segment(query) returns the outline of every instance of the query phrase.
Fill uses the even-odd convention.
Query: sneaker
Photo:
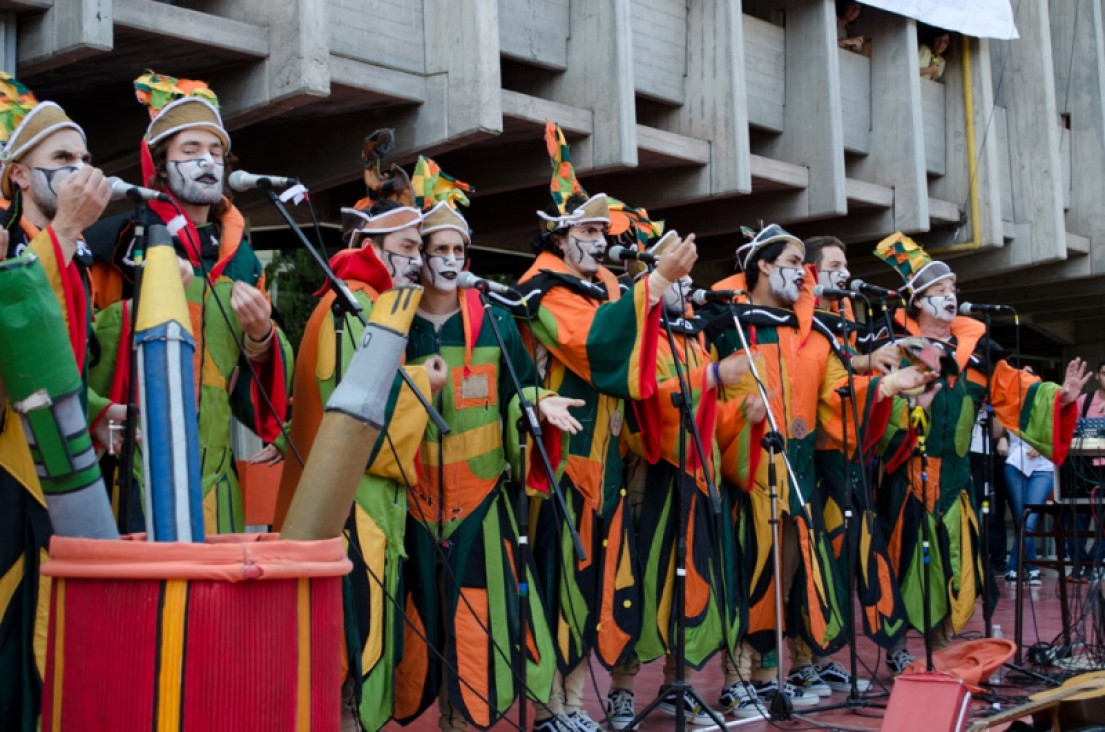
[[[589,716],[585,710],[580,709],[565,716],[572,728],[576,732],[600,732],[601,728],[599,724]]]
[[[621,731],[636,717],[634,698],[634,692],[626,689],[610,689],[607,699],[608,720],[612,729]]]
[[[683,701],[686,724],[701,725],[714,725],[713,720],[703,707],[687,695],[683,694]],[[665,694],[657,705],[658,710],[672,717],[676,716],[678,702],[677,698],[678,694],[674,690]],[[661,687],[662,694],[668,685],[665,685]]]
[[[823,681],[834,691],[843,691],[850,692],[852,687],[850,673],[843,665],[834,661],[828,663],[815,665],[815,669]],[[867,692],[870,686],[870,679],[856,678],[856,690],[861,693]]]
[[[1013,582],[1017,581],[1017,573],[1015,570],[1011,570],[1006,573],[1004,579],[1008,582]]]
[[[902,648],[889,653],[886,663],[892,677],[896,677],[903,673],[916,659],[906,649]]]
[[[1027,583],[1030,585],[1042,585],[1042,582],[1040,570],[1036,569],[1028,570],[1027,577]]]
[[[796,708],[816,706],[819,698],[816,694],[805,691],[787,682],[784,687],[784,692],[789,698],[792,707]],[[775,678],[768,681],[753,684],[760,699],[766,704],[770,704],[771,698],[778,692],[778,683]]]
[[[789,684],[818,697],[828,697],[832,695],[832,690],[819,674],[813,665],[807,665],[793,670],[787,678]]]
[[[1067,581],[1074,582],[1079,582],[1084,581],[1086,573],[1088,568],[1080,565],[1073,567],[1066,576]]]
[[[756,689],[750,682],[738,682],[724,687],[719,698],[719,704],[724,712],[739,718],[749,718],[759,716],[767,717],[767,711],[759,699]]]
[[[577,732],[577,728],[573,722],[565,714],[558,714],[543,720],[535,721],[531,732]]]

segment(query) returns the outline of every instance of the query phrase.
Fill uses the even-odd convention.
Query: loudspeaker
[[[883,721],[882,729],[898,732],[959,732],[965,728],[972,696],[960,678],[940,672],[923,672],[902,674],[895,681]]]

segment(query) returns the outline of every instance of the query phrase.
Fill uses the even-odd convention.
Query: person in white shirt
[[[1009,446],[1004,470],[1008,497],[1013,509],[1015,525],[1019,524],[1020,517],[1025,506],[1047,503],[1053,488],[1055,467],[1053,463],[1013,433],[1007,432]],[[1026,578],[1029,584],[1036,585],[1041,583],[1039,570],[1027,563],[1036,558],[1035,539],[1025,537]],[[1014,547],[1010,554],[1005,577],[1006,581],[1016,581],[1019,569],[1017,562],[1017,547],[1014,541]],[[1025,522],[1026,532],[1033,532],[1038,516],[1032,513]]]

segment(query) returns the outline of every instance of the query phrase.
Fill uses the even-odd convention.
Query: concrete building
[[[898,228],[914,236],[936,256],[953,259],[965,300],[1012,303],[1022,314],[1025,349],[1098,358],[1105,354],[1105,182],[1105,20],[1100,0],[1014,2],[1019,41],[956,39],[941,82],[920,79],[916,22],[868,7],[853,27],[871,39],[867,56],[838,49],[833,0],[313,0],[2,0],[4,64],[41,97],[56,99],[86,128],[96,161],[110,173],[137,180],[137,142],[147,123],[129,83],[145,69],[206,79],[219,94],[241,168],[300,177],[308,186],[323,222],[338,222],[338,209],[362,196],[358,155],[364,135],[383,125],[397,129],[399,163],[425,152],[477,189],[470,215],[479,248],[527,255],[537,209],[547,201],[548,163],[541,135],[546,117],[559,121],[571,139],[573,160],[588,191],[606,191],[701,239],[703,284],[728,273],[740,226],[776,220],[800,235],[835,234],[847,240],[857,275],[895,285],[892,273],[869,256],[875,241]],[[288,246],[291,240],[260,195],[237,196],[261,246]]]

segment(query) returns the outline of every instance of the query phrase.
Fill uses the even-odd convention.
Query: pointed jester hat
[[[424,238],[437,231],[449,229],[458,231],[463,237],[466,245],[471,243],[470,230],[467,222],[457,209],[458,205],[469,206],[468,193],[473,193],[474,189],[467,183],[457,180],[442,171],[434,160],[420,155],[410,183],[414,194],[415,207],[423,212],[423,219],[421,225],[421,234]]]
[[[149,148],[183,130],[197,128],[207,130],[217,136],[227,152],[230,148],[230,137],[224,126],[218,110],[219,103],[215,94],[204,82],[186,79],[180,79],[148,71],[134,80],[137,100],[148,109],[151,119],[144,138],[146,144]]]
[[[651,221],[647,210],[643,208],[634,208],[611,196],[608,200],[609,217],[610,219],[607,234],[625,247],[656,254],[660,253],[649,248],[650,243],[661,237],[664,231],[664,221]],[[627,272],[635,278],[648,268],[642,263],[635,260],[628,260],[625,265]]]
[[[904,290],[909,294],[909,302],[912,303],[915,297],[928,287],[939,281],[947,279],[955,280],[956,276],[946,263],[931,258],[917,242],[900,232],[896,232],[879,242],[873,254],[892,267],[902,278],[905,284]]]
[[[351,245],[353,235],[360,233],[372,235],[384,234],[421,224],[423,214],[414,204],[410,178],[403,169],[393,164],[385,170],[384,159],[393,147],[395,132],[390,128],[381,128],[371,133],[365,138],[361,153],[366,194],[351,207],[341,207],[342,237]],[[372,217],[369,212],[381,201],[394,201],[400,206]]]
[[[599,223],[610,225],[610,214],[607,196],[603,193],[588,197],[576,177],[570,158],[569,147],[562,130],[557,124],[549,120],[546,124],[545,138],[548,152],[553,168],[550,190],[557,215],[550,215],[538,210],[537,215],[542,219],[544,232],[551,232],[564,228],[585,223]],[[568,202],[574,195],[588,199],[583,204],[572,210],[568,211]]]
[[[5,71],[0,71],[0,162],[3,166],[0,176],[0,190],[5,198],[12,199],[13,187],[10,179],[11,163],[18,162],[37,145],[52,134],[64,129],[73,129],[85,138],[84,130],[66,115],[63,109],[54,102],[39,102],[30,90]]]

